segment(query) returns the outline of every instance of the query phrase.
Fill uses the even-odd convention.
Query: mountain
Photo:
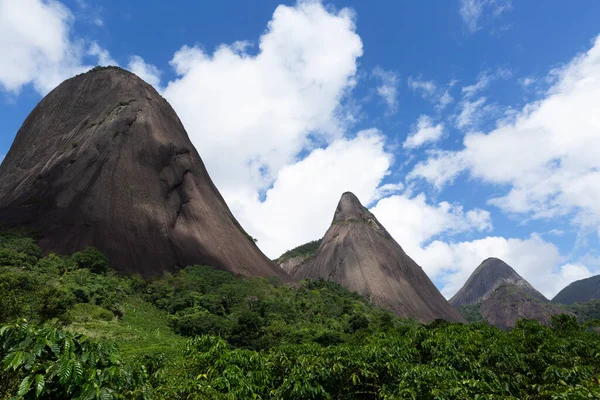
[[[557,303],[566,304],[581,303],[596,299],[600,299],[600,275],[576,281],[570,284],[559,292],[552,300],[553,302]]]
[[[309,278],[335,281],[350,290],[358,293],[403,317],[413,317],[422,322],[429,322],[439,318],[451,321],[464,321],[461,315],[450,306],[421,268],[404,251],[372,214],[360,202],[354,194],[347,192],[342,195],[336,210],[332,223],[311,260],[299,266],[293,273],[294,278],[299,279]]]
[[[551,316],[555,314],[567,313],[567,311],[549,302],[545,297],[523,278],[511,267],[500,259],[494,258],[488,258],[481,263],[472,274],[464,285],[450,301],[469,321],[483,320],[501,329],[509,329],[514,327],[517,321],[524,318],[536,320],[543,324],[549,325]]]
[[[6,226],[27,226],[39,231],[42,250],[60,253],[72,253],[92,245],[106,253],[112,266],[122,272],[152,276],[193,264],[206,264],[241,275],[276,276],[288,281],[288,275],[268,259],[257,247],[233,216],[208,174],[202,161],[175,112],[156,90],[132,73],[115,67],[98,68],[65,81],[46,96],[33,110],[19,130],[11,148],[0,166],[0,223]]]
[[[448,301],[455,307],[479,303],[485,300],[501,285],[507,283],[521,287],[523,291],[532,297],[544,301],[548,300],[524,279],[510,266],[498,258],[488,258],[481,263],[471,275],[462,288]]]

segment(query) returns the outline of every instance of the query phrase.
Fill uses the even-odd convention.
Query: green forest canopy
[[[600,336],[597,332],[598,321],[591,320],[582,325],[569,315],[554,316],[550,328],[528,320],[521,320],[513,331],[505,332],[483,323],[453,324],[438,320],[428,325],[399,318],[368,303],[365,299],[331,282],[306,280],[294,286],[258,278],[243,279],[205,266],[192,266],[149,282],[138,277],[121,277],[110,271],[105,255],[92,248],[70,256],[42,255],[34,239],[28,232],[4,231],[0,233],[0,398],[81,399],[526,399],[600,398]]]

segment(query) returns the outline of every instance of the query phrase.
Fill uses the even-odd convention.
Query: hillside
[[[573,282],[559,292],[552,300],[554,303],[568,304],[588,302],[588,301],[600,299],[600,275]]]

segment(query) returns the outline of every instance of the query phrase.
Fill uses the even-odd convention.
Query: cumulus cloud
[[[480,263],[488,257],[497,257],[508,263],[522,276],[545,295],[550,298],[571,282],[588,277],[594,274],[585,265],[578,263],[564,264],[565,259],[554,244],[543,240],[539,235],[534,234],[525,239],[488,236],[477,240],[456,242],[448,241],[450,236],[466,232],[485,232],[492,229],[492,222],[489,212],[481,209],[474,209],[465,212],[461,206],[442,202],[436,205],[429,204],[423,193],[413,197],[404,194],[392,196],[381,200],[371,210],[412,259],[421,265],[430,278],[436,281],[443,295],[448,299],[457,292]]]
[[[381,97],[388,107],[388,113],[392,114],[396,112],[398,107],[397,100],[398,79],[396,73],[384,70],[380,67],[376,67],[372,73],[374,77],[380,80],[380,85],[376,87],[377,94]]]
[[[266,31],[258,42],[258,54],[252,55],[245,52],[245,47],[222,45],[212,54],[208,54],[198,47],[183,46],[174,56],[171,63],[179,77],[167,84],[163,94],[178,112],[193,142],[197,146],[214,181],[230,204],[245,203],[270,187],[281,168],[296,161],[300,150],[313,148],[315,144],[327,143],[342,136],[344,124],[341,102],[354,85],[358,57],[362,55],[362,42],[356,33],[352,12],[347,9],[333,11],[314,1],[304,1],[293,7],[279,6],[275,11]]]
[[[160,80],[161,72],[155,65],[149,64],[144,61],[142,57],[138,56],[132,56],[128,64],[127,68],[132,72],[137,75],[156,89],[160,92]]]
[[[331,175],[322,170],[305,182],[287,183],[287,179],[298,178],[292,172],[333,152],[346,141],[348,110],[344,109],[344,101],[356,82],[357,60],[362,54],[362,41],[355,31],[353,11],[347,9],[335,10],[316,1],[301,1],[293,7],[281,5],[276,8],[266,31],[256,42],[258,51],[248,53],[248,42],[221,45],[211,54],[201,48],[185,46],[175,53],[170,63],[179,77],[166,84],[163,93],[176,110],[203,159],[212,178],[236,216],[251,234],[259,239],[259,245],[270,257],[312,238],[310,234],[317,232],[307,227],[310,209],[297,209],[298,219],[291,219],[288,225],[271,226],[276,220],[287,221],[286,215],[296,202],[285,204],[285,212],[280,211],[278,198],[292,201],[302,197],[297,193],[304,190],[318,203],[321,215],[328,215],[335,207],[319,198],[320,189],[312,185]],[[351,186],[351,180],[340,179],[338,183],[345,182],[346,189],[337,184],[328,189],[333,202]],[[362,161],[361,169],[368,170],[380,161],[378,152],[365,151],[374,159]],[[288,184],[294,195],[279,194]],[[379,182],[386,173],[376,170],[378,176],[374,181]],[[370,142],[362,136],[357,143]],[[378,183],[372,187],[370,196],[375,192]],[[317,220],[309,220],[319,226]],[[331,171],[343,172],[336,168]]]
[[[578,56],[565,66],[552,71],[552,79],[555,83],[541,100],[527,105],[507,123],[499,123],[497,128],[488,133],[472,133],[466,135],[463,142],[465,148],[457,152],[440,153],[417,165],[411,176],[426,178],[439,186],[452,179],[463,170],[469,171],[472,176],[486,182],[505,185],[509,188],[508,192],[491,200],[490,203],[509,213],[530,215],[534,218],[552,218],[569,215],[576,227],[596,230],[600,236],[600,159],[596,151],[600,146],[600,124],[598,120],[600,106],[596,99],[600,97],[600,38],[597,38],[589,51]],[[445,170],[441,171],[440,166],[445,166]]]
[[[444,124],[440,123],[436,125],[430,117],[426,115],[421,115],[419,118],[414,130],[409,134],[403,145],[404,148],[409,149],[417,148],[427,143],[437,142],[443,135]]]
[[[592,275],[591,271],[585,266],[580,264],[564,264],[564,259],[555,245],[545,241],[533,233],[528,239],[508,238],[491,236],[476,240],[454,243],[435,241],[416,251],[414,257],[432,277],[440,282],[442,294],[448,298],[452,297],[462,286],[478,265],[485,259],[489,257],[496,257],[501,259],[511,266],[524,278],[543,294],[550,299],[563,288],[572,282]]]
[[[400,189],[401,185],[379,185],[388,172],[394,158],[384,150],[384,137],[379,131],[372,129],[360,132],[354,139],[339,138],[325,148],[314,150],[302,161],[283,167],[278,173],[272,188],[267,191],[263,202],[256,196],[250,201],[230,203],[232,210],[242,224],[254,237],[258,238],[258,244],[267,255],[273,258],[277,257],[285,251],[305,242],[322,237],[330,224],[337,204],[343,192],[348,191],[355,193],[364,204],[368,204],[380,195],[380,190],[387,195]]]
[[[110,57],[99,46],[86,44],[83,40],[72,37],[73,13],[59,1],[23,0],[16,1],[8,0],[0,0],[0,67],[0,89],[17,94],[24,85],[32,84],[39,93],[45,94],[66,78],[89,69],[82,61],[87,54],[98,56],[100,63]]]
[[[460,0],[460,6],[459,13],[468,30],[473,33],[482,28],[481,27],[482,21],[488,12],[493,18],[499,17],[503,13],[511,9],[512,5],[510,0]]]
[[[489,212],[479,209],[470,210],[465,212],[461,205],[444,202],[434,205],[428,204],[426,196],[422,193],[412,197],[407,194],[394,195],[380,200],[371,210],[394,238],[411,257],[418,253],[424,244],[433,238],[442,234],[449,235],[475,230],[484,231],[492,228],[492,223]],[[436,271],[426,271],[431,273]]]

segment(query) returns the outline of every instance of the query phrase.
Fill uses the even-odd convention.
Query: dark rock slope
[[[95,246],[107,254],[112,266],[120,271],[151,276],[192,264],[207,264],[242,275],[279,276],[286,281],[289,277],[260,251],[234,218],[208,174],[202,161],[173,109],[152,87],[133,74],[115,67],[96,69],[65,81],[45,97],[30,114],[18,132],[11,148],[0,167],[0,223],[10,226],[30,226],[41,233],[40,245],[44,250],[65,253],[75,252],[87,246]]]
[[[448,302],[455,307],[479,303],[485,300],[500,286],[506,283],[515,285],[522,288],[523,291],[532,297],[545,301],[547,301],[543,295],[534,288],[511,267],[500,259],[496,258],[488,258],[481,263],[471,275],[464,285]]]
[[[461,315],[452,308],[424,272],[404,251],[372,214],[362,205],[354,194],[348,192],[343,194],[335,212],[333,221],[314,256],[309,262],[301,265],[295,270],[294,277],[298,279],[306,278],[331,280],[370,299],[375,303],[404,317],[413,317],[422,322],[428,322],[440,318],[450,321],[464,321]]]
[[[553,299],[553,302],[565,304],[582,303],[596,299],[600,299],[600,275],[576,281],[572,283],[559,292]]]
[[[503,329],[508,329],[514,327],[517,321],[524,318],[536,320],[543,324],[549,325],[552,315],[566,312],[565,310],[552,304],[538,291],[523,278],[511,267],[503,261],[496,258],[488,258],[474,271],[465,284],[449,302],[463,312],[472,312],[474,306],[486,322]]]

